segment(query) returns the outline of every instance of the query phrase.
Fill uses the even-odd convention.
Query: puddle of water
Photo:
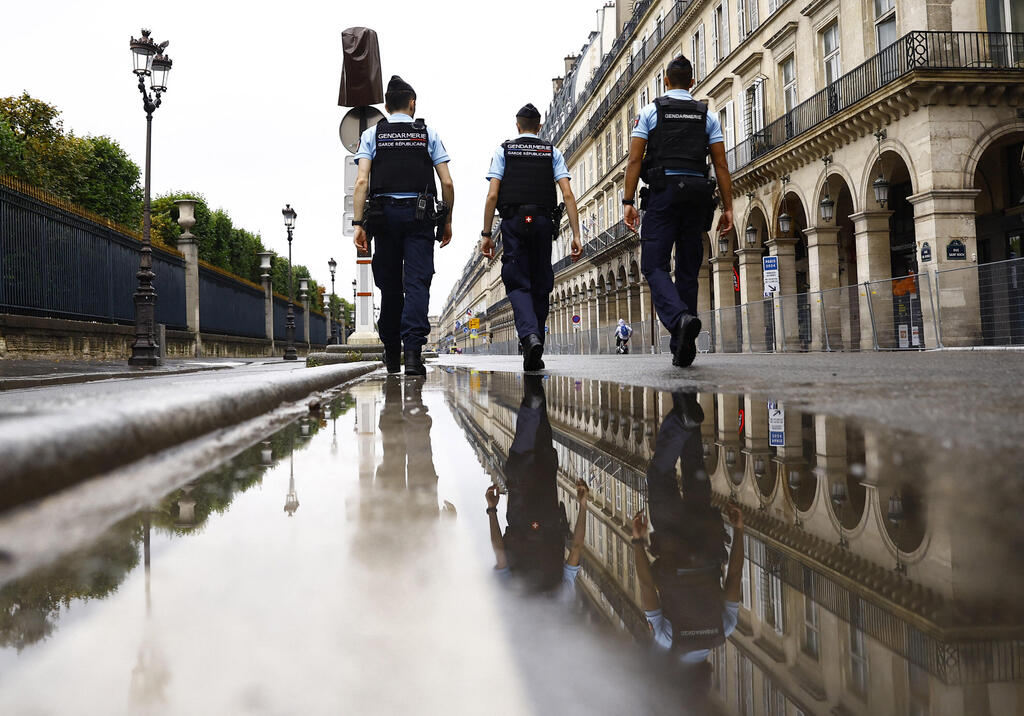
[[[451,370],[432,372],[428,380],[368,379],[335,399],[321,415],[306,417],[125,519],[92,544],[72,545],[52,563],[0,587],[0,713],[99,713],[317,713],[351,709],[371,713],[705,713],[959,713],[1009,713],[1017,710],[1024,660],[1020,595],[1019,468],[1005,455],[950,454],[933,445],[841,420],[735,395],[675,394],[605,382]],[[647,515],[650,531],[639,546],[631,541],[635,513]],[[493,481],[501,492],[492,518],[484,492]],[[589,488],[585,511],[578,502],[580,481]]]

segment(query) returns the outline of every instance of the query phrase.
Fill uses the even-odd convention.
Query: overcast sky
[[[337,106],[341,64],[341,30],[362,25],[378,32],[385,85],[391,74],[399,74],[418,90],[418,113],[437,129],[450,154],[456,197],[453,242],[437,256],[430,311],[437,314],[479,235],[486,185],[483,178],[496,145],[514,134],[514,112],[529,100],[544,113],[551,97],[551,78],[563,74],[563,56],[578,51],[593,28],[602,0],[524,0],[514,3],[443,0],[360,2],[181,0],[171,3],[112,0],[53,0],[49,2],[3,3],[5,31],[0,46],[0,97],[25,91],[62,109],[65,127],[79,134],[104,134],[116,139],[141,167],[144,159],[145,120],[133,74],[128,40],[145,25],[158,42],[170,40],[168,51],[174,62],[164,103],[154,116],[153,195],[178,189],[202,192],[213,208],[224,207],[238,226],[260,233],[266,246],[283,254],[288,250],[280,211],[287,201],[298,211],[293,258],[309,266],[315,278],[329,287],[328,257],[338,260],[339,293],[350,296],[355,252],[350,240],[341,236],[344,149],[339,142],[338,125],[346,109]]]

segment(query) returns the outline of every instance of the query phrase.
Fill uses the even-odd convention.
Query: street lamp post
[[[282,211],[287,232],[289,272],[288,303],[286,321],[286,338],[287,344],[283,360],[297,360],[297,352],[294,344],[295,334],[295,325],[294,302],[292,267],[292,249],[293,231],[297,214],[288,203]]]
[[[331,324],[331,344],[337,344],[340,342],[337,336],[337,332],[335,310],[335,275],[337,266],[337,262],[331,257],[328,263],[329,269],[331,276],[331,300],[329,313]]]
[[[155,314],[157,294],[153,284],[154,277],[151,241],[151,216],[150,211],[152,114],[161,105],[162,95],[167,89],[167,77],[172,65],[171,59],[163,54],[169,42],[158,44],[150,38],[150,30],[142,29],[140,38],[131,37],[130,48],[133,54],[134,72],[138,79],[138,87],[142,97],[147,120],[143,215],[143,238],[138,275],[139,284],[133,296],[135,311],[135,337],[129,364],[138,367],[157,366],[163,364],[156,338],[156,325]],[[145,79],[150,77],[150,87],[147,91]]]

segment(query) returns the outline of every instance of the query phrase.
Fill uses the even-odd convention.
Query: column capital
[[[848,217],[856,224],[883,220],[887,222],[894,212],[887,209],[877,209],[851,213]]]
[[[915,207],[915,219],[923,213],[969,214],[974,215],[975,211],[975,200],[981,189],[970,188],[968,189],[937,189],[927,190],[910,196],[906,199]]]
[[[763,249],[760,247],[756,247],[752,248],[746,248],[740,249],[735,252],[741,265],[753,263],[760,264],[763,253]]]
[[[727,269],[731,269],[733,265],[732,256],[723,257],[717,256],[709,259],[713,271],[723,271]],[[722,268],[719,268],[720,264]]]
[[[819,246],[838,245],[838,239],[839,227],[829,225],[808,227],[804,230],[804,234],[807,240],[808,248]]]
[[[765,245],[769,250],[770,255],[791,254],[795,252],[795,246],[798,240],[796,237],[774,237],[765,242]]]

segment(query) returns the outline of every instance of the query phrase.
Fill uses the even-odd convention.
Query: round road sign
[[[385,117],[376,107],[369,106],[351,108],[341,122],[339,128],[339,136],[344,147],[354,154],[358,149],[361,133],[366,129],[374,126]]]

